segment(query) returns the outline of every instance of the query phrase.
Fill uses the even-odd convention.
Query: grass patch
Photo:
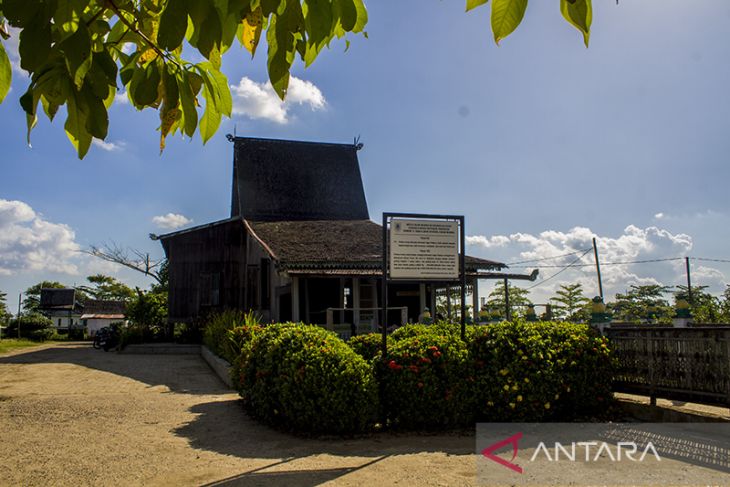
[[[30,347],[42,344],[39,342],[26,339],[9,339],[3,338],[0,342],[0,353],[5,353],[16,349]]]

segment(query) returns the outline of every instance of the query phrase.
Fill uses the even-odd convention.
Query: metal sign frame
[[[387,318],[388,296],[388,282],[392,280],[401,283],[421,283],[425,281],[431,282],[446,283],[459,282],[461,287],[461,339],[465,338],[466,312],[466,279],[465,256],[465,219],[463,215],[446,215],[410,213],[382,212],[382,275],[381,290],[382,296],[381,319],[382,347],[384,360],[387,353]],[[433,220],[454,221],[458,222],[459,228],[459,278],[454,280],[432,279],[421,279],[417,280],[403,279],[390,279],[388,270],[390,253],[388,234],[390,220],[398,218],[417,220]],[[432,310],[433,316],[435,316],[435,310]]]

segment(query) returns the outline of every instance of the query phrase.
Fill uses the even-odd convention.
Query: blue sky
[[[299,63],[292,70],[299,83],[285,106],[279,105],[266,87],[264,45],[253,62],[242,48],[234,47],[223,60],[236,102],[236,114],[205,147],[199,140],[169,139],[164,155],[158,156],[157,112],[137,112],[127,103],[113,107],[107,148],[96,146],[79,162],[62,129],[62,115],[52,124],[42,118],[32,137],[33,148],[26,146],[24,117],[16,100],[28,82],[15,72],[13,90],[0,108],[0,287],[13,303],[19,291],[44,278],[79,284],[92,272],[112,273],[134,286],[150,282],[79,254],[77,249],[109,241],[162,255],[160,246],[146,237],[150,232],[165,233],[152,219],[172,212],[198,224],[229,216],[232,149],[224,135],[235,130],[239,135],[344,142],[360,136],[365,146],[359,154],[371,216],[376,222],[384,210],[465,214],[470,253],[507,262],[555,256],[585,248],[595,234],[606,262],[686,256],[730,259],[730,201],[727,196],[729,176],[730,80],[730,2],[662,0],[595,2],[591,47],[586,49],[578,32],[562,20],[556,2],[531,1],[522,25],[498,47],[492,42],[487,6],[465,14],[462,2],[402,0],[395,2],[369,1],[369,39],[354,38],[348,52],[337,42],[307,70]],[[659,282],[671,285],[683,283],[682,261],[606,268],[608,294],[624,291],[629,284]],[[730,280],[730,263],[693,261],[694,281],[719,293]],[[533,300],[543,302],[560,282],[583,282],[590,295],[596,294],[592,269],[569,270],[533,290]],[[569,257],[546,262],[563,266],[573,259]],[[547,278],[559,268],[540,271]],[[492,283],[482,283],[483,294]]]

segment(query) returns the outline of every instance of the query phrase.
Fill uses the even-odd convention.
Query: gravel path
[[[227,389],[198,356],[172,355],[126,355],[93,350],[89,344],[58,344],[0,355],[0,485],[317,485],[330,482],[340,485],[473,485],[477,480],[473,436],[450,435],[408,436],[380,435],[374,438],[317,440],[303,439],[276,432],[246,417],[236,394]]]

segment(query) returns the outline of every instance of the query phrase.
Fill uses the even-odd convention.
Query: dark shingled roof
[[[239,216],[255,221],[352,220],[365,220],[369,218],[357,155],[357,147],[353,145],[236,137],[234,141],[234,164],[231,217]]]
[[[311,221],[245,222],[252,233],[261,243],[278,263],[280,269],[292,271],[310,269],[382,269],[382,226],[368,220],[349,220],[347,221]],[[466,256],[466,264],[468,272],[478,269],[498,269],[506,266],[502,263],[474,257]]]
[[[84,305],[84,313],[87,314],[118,315],[124,315],[126,310],[126,304],[124,301],[106,300],[87,300]]]
[[[40,309],[70,309],[79,304],[76,300],[75,295],[75,289],[71,288],[42,288],[40,294]]]

